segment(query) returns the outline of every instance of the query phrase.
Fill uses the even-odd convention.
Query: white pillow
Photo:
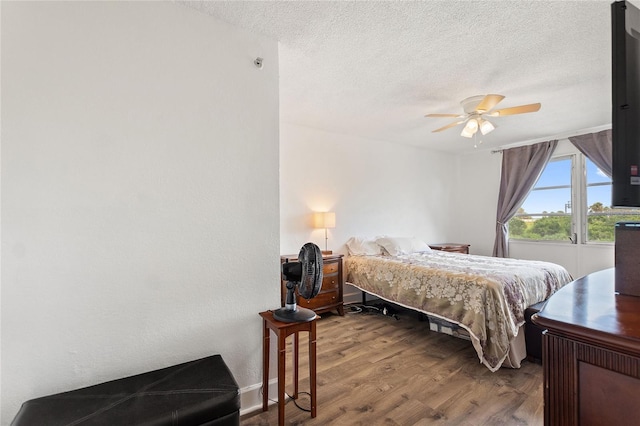
[[[414,237],[413,239],[412,237],[412,252],[423,252],[421,253],[431,252],[432,250],[427,243],[419,239]]]
[[[350,255],[380,255],[382,252],[382,247],[376,243],[374,239],[367,238],[361,237],[351,237],[346,243],[348,251]]]
[[[412,237],[384,237],[376,239],[376,243],[380,245],[391,255],[399,255],[420,252],[431,252],[431,248],[422,240]]]

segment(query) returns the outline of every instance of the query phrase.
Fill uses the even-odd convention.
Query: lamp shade
[[[474,118],[469,119],[466,124],[461,133],[461,136],[465,137],[470,138],[477,132],[478,128],[478,121]]]
[[[495,129],[495,126],[490,122],[484,119],[480,125],[480,130],[483,135],[485,135],[489,133]]]
[[[313,215],[313,222],[314,228],[325,228],[323,229],[331,228],[335,228],[336,224],[335,216],[335,212],[315,212]]]

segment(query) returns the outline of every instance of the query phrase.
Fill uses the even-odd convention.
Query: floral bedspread
[[[510,343],[524,323],[524,310],[531,305],[547,299],[557,290],[573,279],[562,266],[547,262],[500,258],[434,251],[429,253],[419,253],[397,256],[349,256],[346,260],[347,282],[365,291],[392,302],[443,318],[467,330],[481,362],[495,372],[502,364],[509,353]]]

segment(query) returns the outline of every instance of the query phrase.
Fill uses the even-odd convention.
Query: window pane
[[[605,214],[612,211],[610,207],[611,203],[611,184],[599,186],[588,186],[586,190],[587,194],[586,207],[587,205],[587,231],[586,240],[593,242],[610,242],[614,241],[614,228],[616,220],[614,216],[609,216]],[[593,183],[593,180],[600,178],[600,181],[611,181],[603,175],[598,175],[599,171],[591,161],[587,159],[587,180],[588,184]]]
[[[587,186],[587,241],[596,242],[613,242],[615,239],[615,223],[622,221],[640,221],[640,209],[611,209],[611,193],[612,187],[610,183],[609,185]],[[612,182],[589,160],[587,160],[587,175],[588,185],[598,182]]]
[[[571,226],[572,224],[571,215],[551,216],[536,215],[515,217],[509,221],[509,237],[516,239],[550,240],[563,241],[568,241],[571,234]]]
[[[611,203],[611,184],[607,185],[595,186],[587,187],[587,203],[588,213],[593,212],[601,212],[605,208],[610,209]]]
[[[588,207],[587,216],[587,241],[596,242],[613,242],[615,234],[615,223],[622,221],[640,221],[640,209],[611,209],[610,205],[611,201],[611,185],[604,185],[602,186],[587,187],[587,203]]]
[[[568,241],[572,231],[572,215],[571,170],[572,162],[571,158],[563,158],[549,161],[538,181],[519,210],[518,214],[509,221],[509,237],[515,239],[550,240]]]
[[[531,192],[522,206],[523,211],[531,214],[536,213],[571,213],[571,188],[559,188],[557,189],[550,189],[531,191]]]
[[[595,183],[607,182],[611,182],[611,178],[607,176],[590,160],[586,157],[586,165],[587,185]],[[610,204],[610,201],[606,204]]]
[[[564,159],[553,160],[549,161],[534,188],[553,186],[571,186],[571,158],[562,158]]]
[[[618,209],[605,209],[605,211],[601,213],[588,214],[587,223],[587,237],[588,241],[597,242],[613,242],[615,239],[615,223],[623,221],[640,221],[640,214],[633,214],[633,212],[625,211],[618,211]]]

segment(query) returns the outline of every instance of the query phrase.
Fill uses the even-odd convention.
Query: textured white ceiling
[[[459,153],[473,151],[473,141],[460,136],[461,126],[439,133],[431,131],[450,123],[449,119],[424,118],[427,113],[462,113],[459,102],[468,96],[494,93],[506,96],[499,108],[542,102],[541,111],[534,113],[495,118],[496,130],[483,138],[479,149],[494,148],[514,143],[541,139],[611,124],[611,70],[610,1],[448,1],[415,2],[341,1],[220,1],[184,2],[188,6],[227,22],[262,34],[279,41],[281,121],[335,132]],[[265,57],[263,66],[268,67],[278,59]]]

